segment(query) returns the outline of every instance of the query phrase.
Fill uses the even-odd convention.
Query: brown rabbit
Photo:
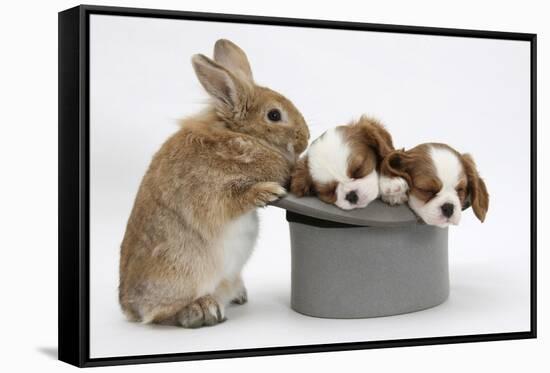
[[[286,193],[284,188],[297,157],[307,146],[309,131],[301,114],[288,99],[269,89],[255,84],[247,57],[241,49],[230,41],[221,39],[214,44],[214,61],[201,54],[193,56],[192,64],[199,81],[213,100],[207,110],[183,121],[181,129],[166,141],[154,157],[140,185],[121,246],[119,298],[124,313],[132,321],[175,324],[185,327],[198,327],[216,324],[224,320],[224,305],[230,301],[241,304],[248,299],[241,275],[241,270],[251,254],[258,232],[257,208],[277,199]]]

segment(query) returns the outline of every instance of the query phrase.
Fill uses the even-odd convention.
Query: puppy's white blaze
[[[328,130],[311,145],[308,151],[308,162],[311,175],[314,180],[321,183],[326,183],[334,181],[345,182],[352,180],[347,176],[348,159],[350,155],[350,148],[343,138],[341,132],[334,128]]]
[[[461,214],[461,204],[456,191],[456,187],[459,181],[461,172],[463,168],[458,156],[453,152],[446,148],[442,148],[432,147],[430,151],[437,175],[442,183],[442,188],[438,194],[437,198],[433,201],[434,209],[440,209],[440,206],[446,203],[450,203],[454,205],[454,213],[449,219],[449,223],[456,225],[460,222]]]
[[[430,155],[435,168],[436,173],[443,185],[441,192],[452,189],[454,192],[454,189],[458,183],[462,166],[456,154],[446,148],[432,147],[430,149]]]

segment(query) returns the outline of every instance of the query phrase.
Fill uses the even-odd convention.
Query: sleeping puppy
[[[343,209],[348,210],[364,207],[379,196],[379,167],[382,159],[394,149],[391,136],[380,123],[373,119],[363,115],[359,120],[350,124],[329,129],[312,143],[306,155],[299,160],[291,177],[290,191],[300,197],[313,194],[326,203],[333,204]]]
[[[417,146],[407,151],[401,150],[394,150],[382,161],[380,183],[381,199],[391,204],[399,204],[407,201],[411,209],[427,224],[446,228],[449,224],[458,225],[461,218],[461,211],[471,205],[475,214],[480,221],[484,221],[489,206],[489,197],[485,183],[479,175],[472,157],[468,154],[462,154],[445,144],[437,143],[426,143]]]

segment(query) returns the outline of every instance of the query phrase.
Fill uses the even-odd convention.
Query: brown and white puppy
[[[406,151],[402,150],[393,151],[384,160],[381,167],[382,175],[380,179],[381,198],[391,204],[404,203],[408,198],[408,203],[412,210],[427,224],[446,228],[449,224],[458,225],[461,218],[461,210],[471,205],[477,217],[482,223],[485,219],[489,204],[489,197],[484,180],[480,177],[472,157],[468,154],[462,154],[448,145],[439,143],[425,143]]]
[[[271,89],[255,84],[247,55],[231,41],[220,39],[214,45],[214,61],[203,55],[194,55],[192,62],[197,78],[213,100],[207,110],[184,120],[181,128],[163,144],[153,158],[139,188],[121,246],[119,300],[125,314],[130,320],[151,323],[175,324],[191,328],[217,324],[225,320],[224,307],[227,302],[243,303],[248,299],[240,272],[250,256],[258,234],[257,206],[263,206],[285,194],[283,184],[287,182],[297,157],[307,146],[309,132],[303,117],[291,101]]]
[[[359,120],[350,124],[329,129],[311,144],[306,155],[299,160],[291,178],[290,191],[297,196],[314,195],[323,201],[347,210],[364,207],[379,196],[379,184],[378,171],[382,159],[394,149],[391,136],[383,126],[375,120],[363,115]]]

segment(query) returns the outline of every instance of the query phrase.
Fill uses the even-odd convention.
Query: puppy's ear
[[[358,123],[363,129],[363,136],[368,146],[373,148],[380,160],[381,160],[394,150],[394,148],[391,135],[389,133],[382,124],[375,120],[366,116],[362,116]]]
[[[313,195],[313,181],[311,175],[309,171],[308,160],[307,156],[299,159],[291,175],[290,186],[290,192],[297,196],[301,197],[309,195]]]
[[[484,180],[480,177],[475,163],[470,154],[463,154],[461,158],[464,169],[468,182],[468,196],[475,214],[478,219],[482,222],[485,220],[489,205],[489,195]]]
[[[214,100],[217,107],[228,112],[233,112],[237,111],[245,104],[250,93],[251,86],[241,79],[240,79],[224,67],[201,54],[197,54],[192,57],[192,64],[197,77],[204,88]]]
[[[380,173],[385,176],[390,177],[401,177],[406,180],[409,186],[413,183],[409,174],[407,165],[410,161],[410,157],[404,149],[400,150],[395,150],[386,155],[382,161],[380,169]]]
[[[214,50],[214,60],[236,75],[243,79],[248,79],[251,83],[253,80],[252,71],[247,57],[244,51],[232,42],[226,39],[220,39],[215,43]]]

